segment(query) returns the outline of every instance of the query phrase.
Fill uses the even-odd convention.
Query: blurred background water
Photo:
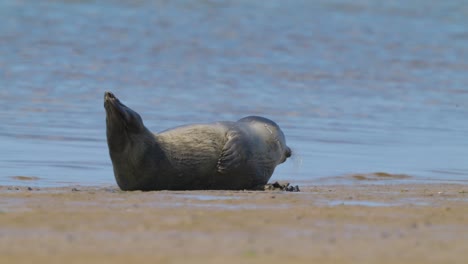
[[[295,157],[278,167],[271,180],[306,181],[313,183],[350,174],[380,171],[407,174],[420,181],[468,181],[468,57],[468,6],[464,0],[445,1],[401,0],[392,1],[352,0],[243,0],[231,1],[199,0],[191,1],[171,0],[107,1],[77,0],[0,0],[0,184],[51,186],[74,184],[90,185],[115,184],[105,136],[104,90],[113,91],[126,104],[141,114],[147,126],[155,132],[186,123],[236,120],[247,115],[262,115],[275,121],[281,126]],[[33,183],[21,181],[15,176],[39,177]]]

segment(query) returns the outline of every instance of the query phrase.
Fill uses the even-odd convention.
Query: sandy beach
[[[458,184],[375,184],[366,182],[346,185],[323,185],[302,187],[301,192],[259,191],[123,192],[114,187],[85,187],[75,186],[56,188],[35,188],[8,186],[0,187],[0,263],[129,263],[137,261],[141,263],[464,263],[468,257],[468,185]]]
[[[404,0],[384,1],[325,0],[215,1],[120,0],[114,1],[51,0],[0,1],[0,147],[0,264],[149,263],[308,263],[331,264],[350,263],[395,264],[468,263],[468,19],[468,6],[465,0],[439,1]],[[279,125],[292,152],[291,158],[275,168],[271,181],[286,180],[300,187],[301,192],[267,191],[181,191],[123,192],[118,189],[108,147],[104,91],[111,91],[140,116],[150,131],[160,133],[179,126],[237,120],[254,115],[270,119]],[[172,156],[181,160],[193,155],[182,141],[176,140],[186,154]],[[128,164],[148,153],[140,153],[116,164]],[[168,158],[157,156],[144,165],[158,164]],[[247,156],[266,164],[265,159],[249,152]],[[204,140],[193,134],[194,142],[214,143],[211,139]],[[126,123],[122,133],[127,134],[130,129]],[[161,177],[159,171],[148,175]]]

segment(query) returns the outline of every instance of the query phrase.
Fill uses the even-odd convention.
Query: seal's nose
[[[286,147],[285,155],[287,158],[291,157],[292,153],[291,149],[288,147]]]
[[[104,94],[104,99],[107,100],[111,99],[115,99],[115,98],[114,94],[108,91],[107,90]]]

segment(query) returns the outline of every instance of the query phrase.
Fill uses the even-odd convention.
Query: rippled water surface
[[[106,144],[103,101],[104,90],[111,90],[129,106],[139,112],[151,130],[159,131],[184,123],[236,120],[247,115],[261,115],[272,119],[282,126],[295,157],[277,168],[272,180],[307,181],[318,182],[323,179],[356,173],[383,172],[411,175],[415,180],[468,181],[468,5],[463,1],[369,1],[365,0],[229,1],[200,0],[196,1],[66,1],[0,0],[0,147],[0,184],[23,184],[43,186],[74,184],[115,184]]]

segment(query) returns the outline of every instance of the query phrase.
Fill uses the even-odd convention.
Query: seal
[[[118,186],[123,190],[195,190],[222,189],[227,190],[262,189],[272,175],[276,166],[284,162],[291,154],[291,149],[287,146],[284,134],[276,123],[264,117],[254,116],[245,117],[235,122],[225,121],[203,124],[193,124],[177,127],[154,134],[146,128],[139,114],[125,105],[111,92],[105,92],[104,99],[104,105],[106,112],[106,124],[107,142],[115,176]]]

